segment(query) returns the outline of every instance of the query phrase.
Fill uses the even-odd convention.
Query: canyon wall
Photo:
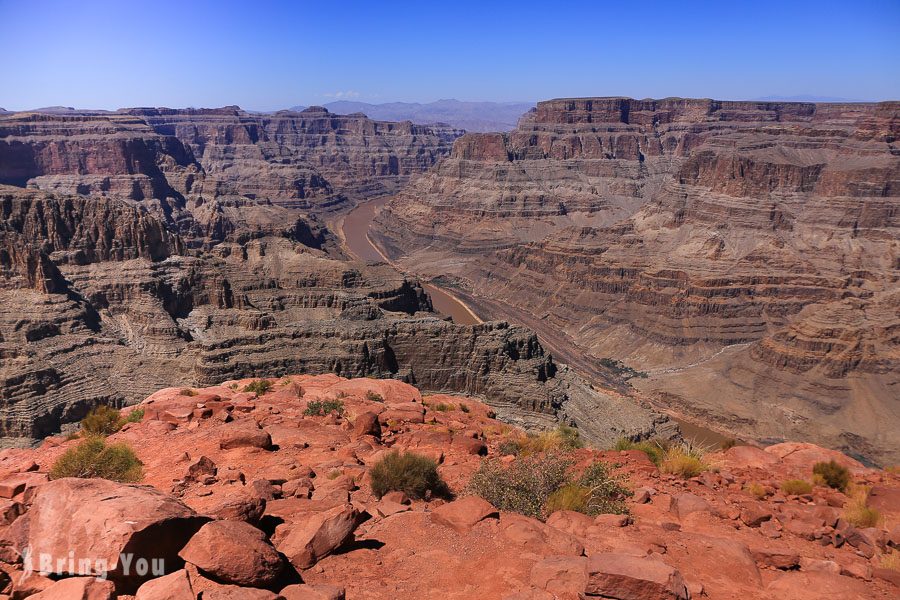
[[[448,150],[453,133],[401,123],[378,123],[357,115],[338,117],[319,109],[261,116],[230,109],[204,110],[129,109],[115,113],[39,114],[6,113],[0,117],[0,360],[0,431],[5,443],[28,443],[80,418],[96,403],[133,404],[162,385],[208,385],[236,376],[270,376],[299,371],[399,378],[432,390],[475,394],[488,400],[505,419],[531,427],[583,422],[585,435],[607,444],[623,434],[638,437],[675,431],[664,417],[634,403],[622,408],[617,398],[595,391],[566,368],[557,366],[530,330],[500,322],[464,327],[437,318],[421,286],[386,266],[346,262],[333,236],[316,217],[363,198],[397,189],[411,173],[422,171]]]
[[[898,242],[900,238],[900,103],[823,104],[598,98],[543,101],[509,134],[469,134],[457,140],[451,156],[411,183],[378,217],[372,236],[401,267],[427,278],[440,277],[486,315],[512,318],[535,329],[557,356],[599,381],[614,381],[618,374],[604,358],[617,359],[649,375],[629,380],[639,394],[663,408],[737,436],[765,439],[809,439],[884,463],[900,460],[896,431],[900,425],[900,300]]]

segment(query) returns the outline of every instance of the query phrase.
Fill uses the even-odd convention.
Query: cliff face
[[[894,462],[900,451],[892,433],[900,423],[896,402],[900,358],[897,281],[900,178],[900,103],[829,105],[672,99],[639,101],[617,98],[542,101],[510,134],[469,134],[456,141],[452,156],[415,181],[380,214],[373,237],[408,270],[427,276],[450,275],[489,315],[512,315],[536,328],[563,358],[581,357],[579,367],[601,379],[611,376],[598,359],[613,357],[650,373],[649,379],[632,381],[654,401],[735,434],[765,438],[803,437]]]
[[[463,132],[444,127],[373,121],[360,114],[335,116],[322,107],[311,107],[299,112],[282,111],[269,115],[250,115],[234,107],[206,110],[131,109],[127,112],[144,120],[159,134],[175,137],[191,149],[207,175],[207,192],[216,195],[238,195],[298,208],[321,210],[341,208],[346,202],[396,192],[412,174],[423,172],[449,152],[453,140]]]

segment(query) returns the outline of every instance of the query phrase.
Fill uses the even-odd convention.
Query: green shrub
[[[797,496],[811,493],[813,488],[812,484],[807,481],[799,479],[792,479],[782,482],[781,487],[782,492],[788,495],[797,495]]]
[[[124,483],[132,483],[140,481],[143,475],[142,464],[130,447],[124,443],[107,445],[105,439],[98,437],[91,437],[84,440],[74,447],[67,450],[53,465],[50,472],[50,479],[57,479],[67,477],[90,478],[101,478]]]
[[[122,423],[138,423],[143,419],[145,412],[143,408],[135,408],[129,412],[127,416],[123,419]]]
[[[658,466],[662,463],[666,451],[670,444],[664,440],[648,440],[637,442],[621,437],[613,448],[618,451],[637,450],[644,452],[653,463]]]
[[[459,408],[463,413],[470,413],[470,409],[471,410],[468,405],[460,403]]]
[[[518,459],[508,466],[495,459],[485,459],[470,481],[469,486],[470,492],[481,497],[500,510],[517,513],[536,518],[543,518],[544,508],[550,497],[563,486],[572,482],[567,472],[571,465],[569,460],[555,454],[529,456]]]
[[[365,398],[370,401],[377,402],[384,402],[384,398],[379,394],[371,390],[368,390],[365,395]]]
[[[326,400],[322,401],[313,401],[309,402],[304,412],[304,415],[311,416],[325,416],[332,413],[339,417],[344,415],[344,403],[339,400]]]
[[[243,392],[255,393],[258,396],[265,394],[272,388],[272,384],[269,380],[263,379],[258,379],[248,384],[243,388]]]
[[[437,470],[437,463],[430,458],[411,452],[401,452],[394,450],[375,463],[370,473],[373,494],[379,499],[385,494],[391,491],[401,491],[411,498],[446,497],[451,497],[450,489],[443,480]]]
[[[88,414],[81,422],[81,429],[87,434],[93,436],[107,436],[116,432],[121,428],[122,424],[120,413],[118,410],[107,405],[98,405],[88,413]]]
[[[825,484],[832,488],[845,492],[850,481],[850,474],[848,469],[842,466],[832,459],[830,462],[820,462],[815,464],[813,468],[813,473],[821,477]]]
[[[595,516],[599,514],[627,514],[628,510],[624,500],[632,494],[631,490],[625,487],[620,477],[612,476],[607,465],[601,462],[595,462],[584,471],[578,480],[578,484],[589,491],[585,509],[580,511],[591,516]]]

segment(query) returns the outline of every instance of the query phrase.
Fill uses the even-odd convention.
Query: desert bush
[[[365,398],[370,401],[377,402],[384,402],[384,398],[379,394],[371,390],[368,390],[365,395]]]
[[[767,492],[765,487],[761,484],[757,482],[752,482],[745,487],[745,490],[759,500],[763,499],[767,496]]]
[[[568,483],[572,483],[567,473],[572,464],[568,459],[555,455],[535,455],[518,459],[507,467],[495,459],[485,459],[469,482],[469,491],[481,497],[500,510],[512,512],[542,519],[545,506],[552,494]]]
[[[459,408],[463,413],[470,413],[470,409],[468,405],[460,403]]]
[[[432,405],[430,408],[433,410],[440,412],[446,412],[455,410],[454,405],[446,403],[439,403],[435,405]]]
[[[142,464],[129,445],[122,443],[108,445],[102,437],[89,437],[74,447],[69,449],[55,462],[50,471],[50,479],[57,479],[67,477],[90,478],[101,478],[124,483],[132,483],[140,481],[143,475]]]
[[[436,461],[422,455],[411,452],[401,452],[394,450],[375,463],[370,472],[373,493],[379,499],[385,494],[391,491],[401,491],[411,498],[444,497],[451,497],[450,489],[438,473]]]
[[[564,452],[584,447],[584,443],[576,428],[560,425],[557,429],[538,433],[529,433],[517,440],[519,448],[518,454],[525,456],[549,452]]]
[[[831,461],[825,462],[819,462],[814,465],[813,470],[814,474],[820,476],[827,486],[845,492],[850,481],[850,474],[848,469],[842,466],[832,459]]]
[[[143,408],[136,408],[129,412],[128,414],[124,419],[124,423],[138,423],[143,419],[145,412]]]
[[[889,554],[883,554],[880,558],[878,562],[880,568],[889,569],[895,571],[900,571],[900,551],[895,550]]]
[[[624,438],[620,438],[617,442],[613,449],[618,451],[633,450],[638,450],[644,452],[653,463],[658,466],[662,463],[666,450],[670,444],[664,440],[648,440],[637,442]]]
[[[333,413],[341,417],[344,413],[344,403],[339,400],[326,400],[322,401],[315,401],[309,402],[304,412],[304,415],[311,416],[324,416]]]
[[[81,422],[81,430],[88,435],[95,436],[105,436],[110,435],[118,431],[122,427],[122,422],[120,412],[116,409],[106,405],[98,405],[88,413]]]
[[[870,490],[867,486],[849,484],[846,490],[851,500],[844,506],[843,516],[849,523],[856,527],[861,528],[875,527],[880,524],[882,519],[881,514],[878,510],[867,506],[867,502]]]
[[[578,484],[589,491],[585,510],[579,511],[592,516],[600,514],[626,514],[628,510],[623,500],[632,495],[631,491],[623,485],[622,478],[610,475],[607,464],[600,462],[595,462],[584,471],[578,480]]]
[[[703,452],[689,444],[684,443],[671,446],[666,450],[660,466],[661,472],[676,475],[686,479],[695,477],[709,468],[703,459]]]
[[[181,390],[180,391],[180,395],[190,397],[196,396],[198,393],[193,389],[189,388],[185,388]]]
[[[558,489],[549,496],[544,506],[544,513],[548,515],[560,510],[568,510],[587,514],[590,493],[590,489],[576,483],[568,483]]]
[[[811,493],[813,488],[812,484],[807,481],[799,479],[793,479],[782,482],[781,487],[782,492],[788,495],[802,495]]]
[[[268,392],[273,386],[271,381],[264,379],[258,379],[248,384],[243,388],[243,392],[255,393],[258,396],[262,395]]]
[[[508,440],[505,440],[498,445],[498,452],[501,456],[510,455],[516,456],[520,454],[521,448],[519,441],[512,439]]]

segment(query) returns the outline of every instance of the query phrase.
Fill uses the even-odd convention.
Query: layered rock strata
[[[880,461],[897,462],[900,452],[894,432],[900,424],[897,389],[900,385],[900,298],[898,294],[900,214],[900,104],[819,104],[598,98],[543,101],[510,134],[469,134],[456,141],[452,155],[414,182],[380,213],[372,237],[404,269],[428,277],[443,276],[488,315],[509,317],[535,328],[556,352],[601,382],[615,376],[599,360],[612,357],[651,375],[631,382],[668,409],[741,437],[811,439]]]

